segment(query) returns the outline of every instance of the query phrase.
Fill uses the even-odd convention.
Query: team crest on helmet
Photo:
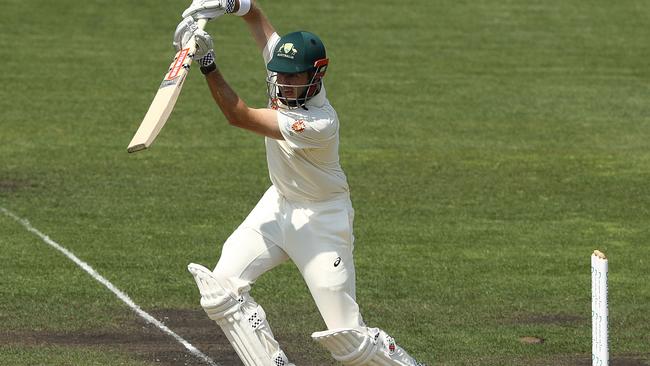
[[[288,42],[281,45],[277,53],[277,56],[282,57],[293,59],[298,52],[299,51],[295,48],[293,43]]]
[[[298,120],[294,122],[291,127],[292,130],[299,133],[304,131],[305,129],[305,124],[303,120]]]

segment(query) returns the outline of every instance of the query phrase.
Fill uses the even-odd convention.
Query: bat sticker
[[[172,65],[168,74],[165,80],[171,80],[177,77],[179,72],[183,68],[184,64],[184,62],[188,54],[189,50],[189,48],[185,48],[180,51],[176,59]]]

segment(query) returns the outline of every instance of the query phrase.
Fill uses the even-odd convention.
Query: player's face
[[[279,86],[283,97],[294,99],[300,97],[304,92],[308,86],[303,86],[309,83],[309,75],[307,71],[302,73],[289,74],[279,73],[277,75],[277,83],[287,85],[304,85],[300,87]]]

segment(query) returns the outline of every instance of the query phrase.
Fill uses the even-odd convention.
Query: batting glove
[[[206,31],[199,29],[193,18],[187,17],[180,22],[175,31],[173,43],[174,48],[178,51],[182,48],[187,46],[187,43],[194,39],[196,43],[196,50],[192,58],[200,65],[202,70],[207,67],[214,69],[214,64],[215,58],[213,41],[211,36]]]
[[[182,48],[187,46],[187,44],[190,40],[194,33],[194,32],[198,30],[198,25],[195,20],[190,17],[185,18],[178,24],[174,34],[173,42],[172,43],[177,52]]]
[[[183,18],[190,16],[196,19],[200,19],[205,18],[209,20],[215,19],[224,14],[228,14],[235,13],[236,15],[243,16],[249,11],[252,0],[193,0],[192,4],[182,13]],[[239,9],[235,12],[236,3],[239,3]]]
[[[208,68],[210,72],[216,68],[215,61],[215,55],[213,47],[213,41],[211,36],[206,32],[202,30],[197,30],[194,34],[196,41],[197,45],[197,49],[193,59],[200,65],[202,72],[207,73],[205,68]]]

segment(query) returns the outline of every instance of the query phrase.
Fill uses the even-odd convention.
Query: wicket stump
[[[602,252],[595,250],[591,257],[592,298],[592,366],[608,366],[609,362],[608,323],[608,261],[606,257]]]

